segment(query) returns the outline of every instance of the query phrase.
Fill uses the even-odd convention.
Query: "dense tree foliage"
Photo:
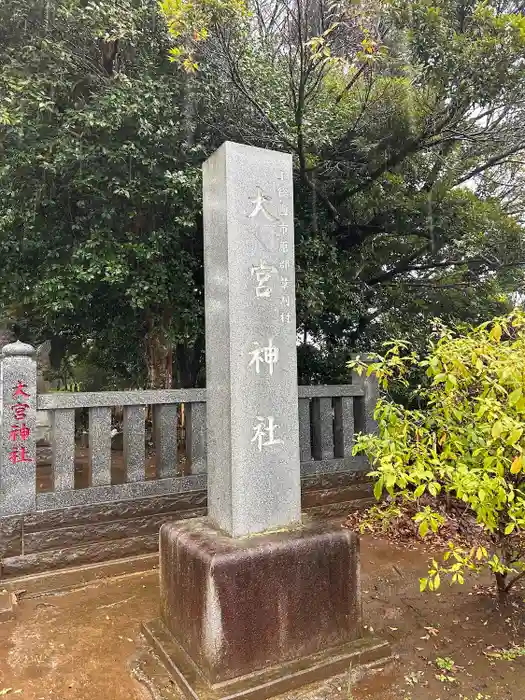
[[[404,1],[324,4],[321,0],[212,1],[186,2],[67,0],[6,0],[0,7],[0,249],[2,264],[0,299],[2,317],[17,321],[25,336],[36,342],[52,336],[54,364],[67,354],[105,369],[118,381],[163,386],[203,382],[202,236],[199,165],[226,138],[294,153],[298,289],[299,364],[302,381],[338,381],[350,351],[373,348],[388,335],[424,338],[433,317],[479,321],[505,309],[523,281],[523,150],[525,27],[523,8],[515,3]]]
[[[200,361],[202,314],[201,234],[198,211],[199,169],[207,139],[205,125],[187,113],[192,87],[167,59],[170,46],[165,25],[152,2],[4,4],[0,10],[4,52],[1,90],[3,99],[0,242],[3,263],[2,300],[15,316],[28,318],[31,329],[60,339],[62,347],[78,354],[90,352],[93,361],[112,368],[116,374],[137,382],[148,367],[150,386],[171,386],[173,357],[178,353],[187,365],[176,361],[180,381],[193,383]]]

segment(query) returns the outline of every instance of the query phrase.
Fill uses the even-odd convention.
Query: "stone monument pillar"
[[[290,155],[226,142],[204,165],[204,232],[207,382],[208,518],[164,524],[160,532],[161,618],[144,626],[144,633],[169,674],[187,699],[264,698],[364,664],[383,664],[389,648],[379,640],[363,640],[359,576],[359,544],[357,535],[347,530],[301,522],[295,315],[292,163]]]
[[[1,447],[0,458],[0,516],[28,513],[35,510],[36,502],[36,370],[35,349],[31,346],[18,341],[3,347],[0,362],[0,413]]]
[[[204,165],[204,232],[208,476],[209,516],[218,527],[235,537],[292,525],[300,521],[300,473],[296,344],[292,172],[291,155],[226,142]]]

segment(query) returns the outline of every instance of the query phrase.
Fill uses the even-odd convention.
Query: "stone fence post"
[[[37,372],[34,347],[18,341],[4,346],[1,354],[0,369],[0,516],[13,515],[35,511],[36,501],[36,436],[37,390],[36,386]]]
[[[365,372],[359,377],[355,371],[352,378],[353,383],[362,383],[364,391],[364,396],[356,398],[354,410],[355,416],[355,426],[356,432],[371,433],[376,433],[378,430],[378,425],[374,417],[374,412],[379,396],[379,386],[377,376],[373,373],[367,377]],[[376,356],[369,354],[354,355],[352,359],[358,358],[366,364],[370,364],[376,361]]]

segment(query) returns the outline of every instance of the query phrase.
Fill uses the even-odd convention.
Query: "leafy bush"
[[[406,342],[389,343],[384,356],[367,366],[357,358],[350,366],[358,372],[375,372],[387,396],[378,401],[375,414],[379,427],[378,435],[359,435],[354,453],[365,453],[373,463],[374,493],[378,500],[386,492],[400,503],[407,500],[418,502],[425,493],[438,497],[456,498],[464,502],[474,515],[487,541],[469,550],[450,544],[441,563],[433,561],[427,578],[421,579],[421,589],[437,590],[444,575],[453,583],[463,583],[465,571],[477,572],[488,567],[495,576],[501,601],[518,580],[525,576],[525,455],[525,313],[517,310],[510,315],[461,332],[440,326],[424,357],[418,357]],[[425,369],[426,381],[417,391],[418,408],[413,409],[398,405],[387,395],[393,386],[407,384],[407,376],[417,367]],[[422,537],[439,529],[443,519],[430,505],[421,506],[414,517]]]

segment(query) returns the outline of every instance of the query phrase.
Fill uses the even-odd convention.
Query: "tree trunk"
[[[145,340],[146,361],[148,376],[148,388],[153,389],[168,389],[172,388],[173,382],[173,350],[171,342],[168,337],[167,328],[170,316],[169,312],[165,311],[162,320],[150,318],[148,321],[148,329]]]
[[[507,603],[508,594],[507,585],[507,574],[495,573],[496,582],[497,586],[498,600],[500,606],[505,606]]]
[[[204,335],[199,335],[194,344],[190,345],[180,343],[176,346],[175,359],[175,385],[179,388],[192,388],[198,385],[199,376],[203,368],[204,358]]]

